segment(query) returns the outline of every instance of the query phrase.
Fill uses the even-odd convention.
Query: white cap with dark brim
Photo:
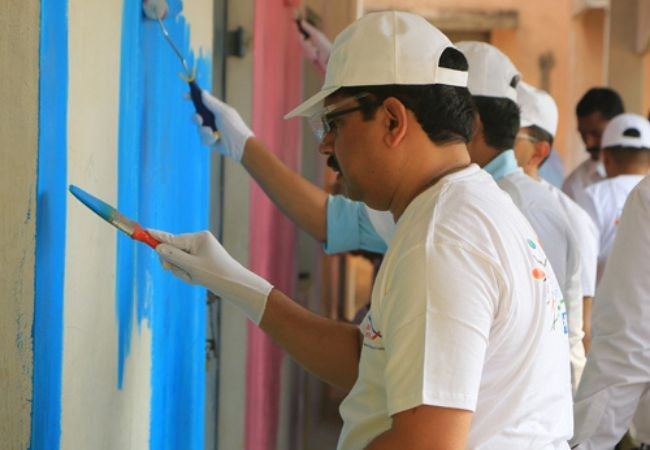
[[[473,96],[481,96],[497,98],[507,98],[515,102],[517,101],[517,95],[516,86],[520,78],[520,73],[508,57],[499,49],[485,42],[473,41],[462,41],[455,44],[458,49],[462,51],[468,61],[469,69],[468,89]]]
[[[650,149],[650,122],[641,115],[629,113],[625,113],[614,117],[607,125],[603,133],[601,140],[601,148],[613,147],[642,148]]]
[[[395,11],[369,13],[350,25],[338,35],[334,43],[327,67],[324,84],[319,92],[285,115],[285,119],[297,116],[310,116],[320,110],[324,99],[342,87],[388,85],[421,85],[442,84],[463,87],[467,87],[468,77],[467,71],[450,69],[438,66],[440,56],[447,47],[455,47],[444,34],[420,16],[411,13]]]
[[[554,137],[556,133],[558,124],[558,108],[553,98],[546,92],[521,81],[517,86],[517,100],[520,107],[520,124],[521,128],[532,126],[536,126],[542,129]]]

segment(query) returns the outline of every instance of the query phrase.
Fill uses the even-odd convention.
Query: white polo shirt
[[[579,248],[581,267],[581,283],[583,296],[594,297],[596,285],[597,263],[599,244],[599,233],[598,229],[588,213],[560,189],[544,180],[540,179],[540,183],[548,189],[557,199],[565,212],[574,232]]]
[[[646,176],[630,193],[625,204],[615,240],[604,273],[597,290],[593,310],[593,340],[584,376],[576,397],[576,431],[575,442],[590,441],[592,449],[609,445],[598,441],[607,438],[615,442],[616,431],[623,433],[630,423],[617,423],[621,416],[631,417],[644,385],[650,386],[650,265],[648,261],[650,254],[650,176]],[[645,434],[644,440],[650,436],[650,421],[637,424]],[[646,396],[639,407],[647,407],[647,389]],[[637,391],[624,388],[638,387]]]
[[[360,326],[364,336],[358,379],[339,409],[344,422],[338,449],[361,450],[392,425],[391,415],[422,405],[433,405],[474,411],[467,449],[568,449],[567,441],[572,433],[571,395],[565,307],[554,274],[532,228],[505,193],[501,191],[487,173],[473,166],[445,177],[414,199],[401,216],[374,286],[370,311]]]
[[[513,150],[508,150],[501,153],[486,165],[485,169],[490,172],[502,189],[507,192],[537,233],[556,275],[566,302],[568,315],[570,352],[572,375],[572,384],[575,392],[586,361],[582,340],[584,336],[583,325],[583,297],[581,283],[581,268],[579,246],[563,208],[553,194],[539,182],[527,175],[517,165]]]
[[[643,179],[643,175],[620,175],[594,184],[586,188],[584,199],[580,204],[592,218],[599,231],[599,247],[597,281],[601,278],[616,235],[617,227],[626,200],[631,190]]]
[[[562,190],[571,198],[579,204],[582,204],[585,189],[591,185],[608,178],[603,164],[600,160],[596,161],[589,158],[576,167],[565,180],[562,186]]]

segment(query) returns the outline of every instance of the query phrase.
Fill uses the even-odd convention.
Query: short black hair
[[[372,95],[368,97],[360,98],[359,102],[363,109],[364,119],[369,120],[373,118],[378,107],[389,97],[395,97],[403,103],[405,107],[413,112],[423,129],[431,140],[438,145],[453,143],[469,143],[473,133],[473,120],[475,109],[471,95],[467,88],[439,84],[425,85],[393,85],[363,86],[343,87],[335,92],[339,94],[352,96],[364,92]],[[464,71],[468,70],[468,63],[461,51],[449,46],[441,55],[439,62],[440,67]]]
[[[650,148],[629,147],[625,146],[610,146],[603,149],[608,152],[611,157],[618,166],[626,166],[640,164],[647,164],[650,159]]]
[[[598,111],[604,118],[608,120],[624,112],[624,104],[618,93],[612,89],[605,87],[596,87],[588,90],[579,101],[576,107],[576,113],[577,117],[585,117]]]
[[[505,151],[514,147],[515,139],[520,127],[520,111],[518,106],[514,101],[507,98],[480,96],[473,96],[478,112],[479,116],[483,125],[483,130],[486,143],[491,147],[499,151]]]

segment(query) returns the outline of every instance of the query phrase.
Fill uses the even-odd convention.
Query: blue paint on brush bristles
[[[99,199],[91,195],[82,189],[74,185],[70,185],[69,190],[75,197],[90,209],[106,220],[111,222],[114,217],[115,209],[111,206]]]

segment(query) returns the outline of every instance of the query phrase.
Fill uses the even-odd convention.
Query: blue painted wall
[[[66,0],[42,0],[41,5],[41,27],[39,61],[40,71],[39,94],[39,126],[37,182],[35,296],[33,331],[34,353],[31,449],[59,450],[61,427],[61,392],[64,289],[65,245],[67,179],[67,135],[68,41],[67,12],[68,4]]]
[[[119,181],[118,196],[120,209],[136,218],[143,226],[179,232],[207,229],[209,197],[209,152],[200,145],[195,128],[190,119],[193,113],[192,103],[184,98],[189,86],[178,77],[182,66],[156,23],[143,17],[141,0],[125,0],[122,33],[119,139]],[[117,307],[119,343],[119,363],[118,384],[122,384],[134,326],[138,329],[146,322],[151,328],[153,337],[151,385],[152,391],[150,428],[152,449],[203,449],[206,295],[205,290],[182,283],[161,269],[157,255],[149,248],[120,235],[118,243]],[[209,88],[210,60],[200,55],[196,59],[189,48],[190,26],[180,14],[182,5],[178,0],[169,2],[169,12],[165,24],[172,38],[191,66],[198,65],[199,84]]]
[[[195,128],[190,119],[193,113],[192,103],[184,98],[189,86],[178,77],[181,65],[155,22],[144,19],[141,0],[124,0],[121,51],[118,162],[118,208],[147,227],[177,232],[208,229],[210,154],[199,142]],[[114,346],[118,357],[117,389],[124,385],[130,356],[131,342],[144,327],[150,327],[152,335],[150,449],[202,449],[204,431],[206,295],[205,290],[182,283],[161,269],[156,253],[148,247],[120,234],[117,244],[115,307],[118,339]],[[39,151],[37,192],[36,287],[34,328],[34,392],[31,443],[31,449],[59,450],[61,437],[63,339],[67,181],[68,23],[68,2],[60,0],[41,0]],[[165,23],[171,35],[191,66],[197,65],[198,83],[209,89],[211,62],[209,56],[193,54],[189,46],[190,27],[181,14],[182,2],[169,1],[170,11]],[[101,258],[90,253],[89,258]]]

